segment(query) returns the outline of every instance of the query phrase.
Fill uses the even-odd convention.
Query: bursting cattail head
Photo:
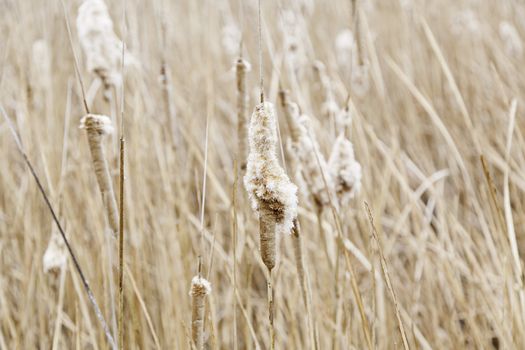
[[[333,191],[333,185],[324,156],[320,152],[319,146],[310,129],[310,122],[309,117],[301,113],[299,107],[294,103],[288,100],[286,93],[282,92],[281,96],[286,113],[286,117],[290,131],[291,139],[290,147],[294,156],[297,158],[300,169],[295,169],[301,173],[307,186],[308,191],[311,195],[316,205],[320,208],[329,205],[330,198],[323,177],[323,172],[328,186],[328,191]],[[316,155],[318,153],[320,166],[319,166]]]
[[[249,195],[253,209],[258,213],[260,222],[261,254],[265,264],[270,271],[275,265],[276,246],[275,239],[276,234],[285,233],[290,233],[293,225],[293,221],[297,215],[297,187],[292,183],[279,163],[276,154],[277,140],[277,129],[275,112],[272,104],[267,101],[256,106],[255,110],[251,118],[249,133],[250,152],[248,158],[246,174],[244,178],[245,187]]]
[[[267,101],[256,106],[255,111],[252,116],[249,130],[250,152],[248,158],[247,173],[244,179],[245,186],[249,194],[253,209],[258,211],[263,207],[269,207],[275,213],[278,227],[282,233],[289,233],[296,215],[297,205],[297,199],[296,195],[297,187],[291,182],[283,169],[279,164],[276,153],[277,141],[276,120],[273,105]]]
[[[212,290],[210,282],[204,278],[197,275],[192,278],[191,287],[189,294],[192,297],[196,297],[205,296],[211,293]]]
[[[85,129],[89,132],[93,132],[99,135],[103,135],[112,134],[114,130],[109,117],[104,115],[88,114],[81,119],[80,126],[81,129]]]
[[[106,88],[112,85],[117,87],[122,82],[120,71],[121,66],[123,42],[114,33],[112,20],[108,12],[107,6],[103,0],[85,0],[79,8],[76,24],[80,42],[86,57],[87,70],[97,75],[103,82]],[[138,65],[136,58],[127,51],[125,60],[126,66],[134,66]]]
[[[361,179],[362,175],[361,166],[355,159],[353,145],[342,133],[337,139],[333,147],[329,162],[330,172],[335,183],[335,191],[340,205],[343,206],[349,203],[349,201],[361,190]]]
[[[61,236],[54,230],[51,235],[50,240],[47,247],[43,257],[43,269],[45,273],[56,270],[60,270],[66,266],[67,260],[67,253],[66,249],[65,244]]]

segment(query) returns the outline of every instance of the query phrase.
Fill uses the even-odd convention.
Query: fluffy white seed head
[[[114,129],[112,125],[111,120],[108,116],[102,115],[92,114],[88,114],[81,119],[80,124],[80,129],[85,129],[89,131],[96,131],[100,135],[105,135],[113,133]]]
[[[277,135],[275,111],[272,104],[267,101],[256,106],[255,110],[251,118],[249,130],[249,146],[250,150],[248,158],[246,174],[244,178],[245,187],[249,195],[253,209],[259,214],[270,211],[275,216],[277,233],[290,233],[294,220],[297,215],[297,187],[292,183],[279,163],[277,157]]]
[[[189,295],[193,297],[198,296],[208,295],[210,294],[212,290],[210,282],[204,278],[197,275],[192,278],[190,292],[189,290]]]
[[[333,190],[333,185],[326,161],[315,138],[313,131],[311,129],[309,117],[301,113],[297,104],[288,100],[285,94],[284,107],[286,111],[286,117],[290,132],[290,141],[287,147],[293,157],[297,157],[294,163],[296,166],[295,172],[301,174],[307,186],[300,186],[301,190],[306,197],[311,193],[312,198],[317,206],[321,207],[329,205],[330,199],[329,195]],[[326,191],[325,179],[328,186],[328,192]],[[319,163],[317,160],[316,153],[319,157]],[[325,178],[323,180],[323,173]]]
[[[355,159],[353,145],[342,133],[337,139],[333,147],[329,162],[330,172],[335,183],[335,189],[340,205],[345,206],[360,191],[362,174],[361,165]]]
[[[66,249],[65,244],[62,238],[57,232],[53,231],[51,235],[50,240],[47,247],[43,257],[43,266],[44,274],[54,270],[59,270],[65,267],[67,262],[67,253]]]
[[[121,70],[122,51],[123,43],[114,33],[112,20],[108,12],[107,6],[103,0],[85,0],[79,8],[76,24],[80,43],[83,49],[86,59],[87,69],[92,73],[96,74],[103,80],[106,85],[120,85],[121,81],[120,68]],[[139,63],[134,56],[126,51],[125,60],[126,66],[135,66]]]

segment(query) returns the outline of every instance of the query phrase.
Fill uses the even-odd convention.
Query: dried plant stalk
[[[307,299],[305,273],[304,264],[300,231],[299,225],[297,220],[294,221],[294,226],[292,229],[292,237],[293,251],[296,264],[297,271],[300,284],[303,301],[306,308],[307,305]]]
[[[116,200],[106,158],[104,149],[102,145],[102,137],[113,132],[113,128],[109,117],[103,115],[87,114],[81,121],[80,127],[86,130],[93,164],[99,187],[102,197],[104,206],[106,210],[109,225],[114,235],[118,234],[118,212]]]
[[[199,350],[203,349],[204,345],[204,325],[205,307],[206,297],[211,291],[211,284],[205,279],[199,276],[194,276],[192,280],[190,294],[192,298],[192,340],[196,349]]]

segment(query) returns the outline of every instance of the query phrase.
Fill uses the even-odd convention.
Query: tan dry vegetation
[[[405,346],[399,329],[404,329],[409,347],[416,349],[525,349],[525,294],[522,269],[525,250],[525,204],[524,72],[525,5],[518,1],[329,0],[291,1],[262,1],[262,42],[266,100],[275,104],[288,175],[300,187],[298,213],[301,231],[278,239],[277,265],[273,268],[275,349],[293,349],[393,349]],[[256,0],[152,1],[107,1],[117,37],[124,38],[135,63],[125,67],[125,132],[126,140],[124,312],[126,349],[190,349],[192,336],[192,299],[188,294],[193,276],[201,273],[213,286],[206,300],[202,338],[206,349],[264,349],[270,346],[266,273],[259,251],[259,224],[235,167],[240,144],[237,139],[237,83],[234,69],[242,37],[243,58],[254,68],[246,74],[250,116],[259,100],[257,6]],[[108,245],[108,225],[84,130],[78,128],[85,111],[60,1],[5,0],[0,2],[0,103],[17,128],[24,147],[42,181],[113,334],[117,339],[114,295],[118,266],[108,272],[110,256],[117,257],[117,241]],[[53,221],[2,117],[0,121],[0,349],[106,349],[108,344],[71,261],[44,273],[43,257],[51,237],[60,251]],[[309,119],[322,156],[327,160],[338,136],[345,130],[362,170],[361,190],[345,205],[338,205],[336,195],[321,214],[322,224],[317,226],[317,208],[295,169],[298,165],[286,145],[290,133],[278,98],[281,86]],[[118,138],[120,131],[120,88],[105,90],[96,74],[88,71],[75,24],[79,0],[64,3],[72,28],[72,38],[91,113],[109,115],[116,130],[102,140],[114,189],[118,193]],[[295,256],[297,234],[301,242],[305,274],[298,278]],[[352,126],[338,122],[332,103],[343,110],[347,102]],[[368,202],[377,232],[373,232],[364,202]],[[316,61],[324,63],[323,79],[313,66]],[[126,34],[122,25],[123,3],[126,7]],[[338,36],[345,29],[353,30],[351,36]],[[234,181],[239,185],[234,208]],[[202,184],[206,160],[206,187]],[[205,200],[201,225],[201,198]],[[281,147],[276,154],[282,164]]]

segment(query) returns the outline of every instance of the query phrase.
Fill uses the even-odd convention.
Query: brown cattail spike
[[[249,99],[246,87],[246,73],[250,71],[250,64],[240,56],[236,63],[237,100],[237,115],[238,137],[239,154],[241,174],[244,174],[246,167],[246,162],[248,150],[248,130],[247,126],[248,122],[248,103]]]
[[[104,149],[102,145],[102,136],[113,133],[113,129],[109,117],[102,115],[89,114],[82,118],[80,128],[86,129],[91,154],[94,168],[97,180],[107,214],[108,222],[111,229],[115,236],[118,232],[118,212],[116,200],[113,189],[112,181],[110,175]]]
[[[196,349],[198,350],[202,350],[204,346],[204,326],[205,306],[206,296],[211,293],[211,285],[209,281],[199,276],[194,276],[192,280],[190,294],[192,298],[192,340]]]

